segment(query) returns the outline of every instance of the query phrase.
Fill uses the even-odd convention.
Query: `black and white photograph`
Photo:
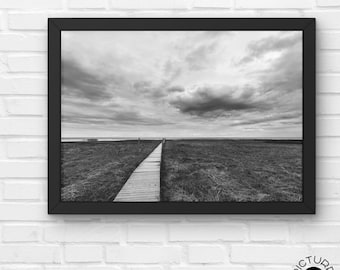
[[[285,31],[61,31],[61,201],[66,202],[276,202],[303,202],[302,160],[303,100],[302,82],[303,76],[303,31]]]

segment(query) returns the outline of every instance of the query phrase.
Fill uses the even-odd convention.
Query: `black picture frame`
[[[315,214],[315,208],[315,18],[310,18],[179,18],[96,18],[92,19],[86,18],[48,18],[48,25],[48,214],[55,214]],[[97,30],[101,31],[128,30],[215,30],[303,30],[303,164],[303,202],[200,202],[196,203],[184,202],[117,202],[113,203],[107,202],[62,202],[60,185],[61,164],[60,160],[61,138],[61,31],[76,30],[82,31]]]

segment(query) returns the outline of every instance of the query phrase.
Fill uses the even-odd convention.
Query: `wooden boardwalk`
[[[114,200],[114,202],[139,202],[143,201],[154,202],[160,200],[160,167],[162,151],[162,143],[160,143],[148,157],[143,160],[141,164],[137,167],[118,194]]]

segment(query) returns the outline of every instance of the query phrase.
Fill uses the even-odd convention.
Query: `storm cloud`
[[[110,98],[112,94],[107,91],[107,86],[103,80],[99,77],[79,65],[82,64],[70,59],[66,59],[62,62],[61,68],[62,72],[61,75],[62,89],[63,93],[61,94],[87,98],[85,99],[93,100]]]
[[[231,87],[218,87],[214,88],[208,86],[196,89],[189,94],[184,95],[180,95],[174,98],[170,103],[177,108],[183,113],[187,113],[193,115],[204,117],[216,117],[223,116],[225,112],[235,111],[254,110],[262,110],[266,107],[264,103],[258,102],[252,98],[252,92],[245,92],[241,95],[242,91],[236,88],[232,89]]]
[[[188,137],[192,136],[207,137],[226,136],[241,137],[288,137],[301,138],[302,131],[302,33],[298,31],[130,31],[62,31],[62,107],[62,136],[113,136],[139,137],[144,136],[158,137],[177,136]]]
[[[167,90],[167,92],[172,93],[178,92],[182,93],[180,92],[185,92],[185,91],[184,87],[180,86],[172,86],[171,88],[170,86]]]

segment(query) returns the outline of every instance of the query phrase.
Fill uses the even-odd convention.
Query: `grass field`
[[[158,141],[140,141],[140,144],[136,141],[121,141],[119,142],[76,142],[62,143],[61,161],[62,197],[62,201],[112,201],[133,171],[145,157],[147,157],[158,144]]]
[[[247,141],[239,140],[218,140],[210,141],[206,140],[194,141],[183,141],[167,141],[163,149],[163,154],[161,170],[161,200],[166,201],[188,201],[192,202],[203,201],[236,201],[240,202],[253,201],[302,201],[302,144],[298,141],[263,141],[251,140]]]

